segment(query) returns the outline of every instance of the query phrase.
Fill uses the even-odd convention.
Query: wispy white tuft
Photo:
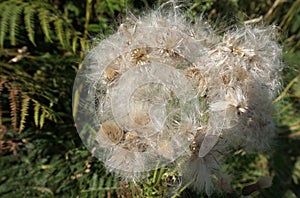
[[[270,147],[270,142],[274,135],[275,125],[272,119],[272,101],[280,89],[280,73],[283,68],[281,47],[276,41],[276,29],[272,27],[244,26],[232,29],[219,36],[203,19],[196,19],[195,24],[187,21],[174,2],[170,1],[158,9],[140,17],[131,16],[120,26],[117,32],[99,43],[88,53],[78,77],[83,81],[74,87],[75,93],[80,95],[80,106],[78,112],[84,114],[76,122],[81,137],[89,149],[96,150],[97,155],[104,163],[108,170],[116,173],[125,178],[135,180],[142,176],[144,172],[156,168],[158,162],[162,165],[178,163],[185,182],[193,181],[191,185],[194,190],[211,195],[216,187],[227,192],[231,191],[229,176],[225,176],[220,171],[223,158],[230,157],[228,149],[237,148],[254,151],[263,151]],[[90,135],[85,133],[90,128]]]

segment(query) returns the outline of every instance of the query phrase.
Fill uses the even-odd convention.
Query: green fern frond
[[[0,127],[3,126],[2,112],[2,103],[0,99]],[[1,136],[2,136],[0,132],[0,138],[1,140]],[[1,128],[0,131],[1,133]],[[1,147],[1,146],[0,145],[0,147]]]
[[[57,122],[57,116],[55,113],[52,108],[53,104],[51,102],[49,106],[49,107],[42,104],[38,101],[34,99],[30,99],[33,101],[33,107],[34,105],[33,112],[33,117],[35,126],[41,128],[39,129],[43,128],[45,121],[45,119],[51,120],[52,121]]]
[[[71,29],[67,28],[66,27],[65,34],[65,42],[67,47],[69,48],[70,47],[70,43],[72,34]]]
[[[98,173],[94,173],[92,176],[92,177],[88,183],[88,186],[82,186],[81,195],[84,197],[110,197],[105,195],[115,193],[120,189],[119,185],[119,181],[118,178],[111,175],[101,175],[101,177]]]
[[[42,113],[39,120],[39,126],[41,129],[44,125],[46,113],[46,110],[43,108],[41,108]]]
[[[101,177],[97,180],[99,180],[98,185],[96,188],[101,189],[102,187],[103,185],[104,187],[104,181],[107,179],[105,177]],[[97,194],[100,196],[105,197],[105,195],[104,191],[101,191]],[[107,178],[109,179],[112,177]]]
[[[24,12],[24,16],[25,28],[26,28],[29,40],[36,46],[34,39],[35,32],[34,29],[34,19],[35,9],[30,5],[29,5],[25,7]]]
[[[72,25],[71,20],[67,18],[67,14],[62,12],[51,4],[37,0],[26,2],[18,0],[8,0],[0,3],[0,47],[3,48],[6,37],[9,32],[9,38],[7,38],[13,46],[17,44],[16,38],[22,33],[17,30],[25,28],[28,38],[33,45],[36,45],[35,40],[35,34],[38,28],[34,21],[38,21],[43,34],[44,34],[47,41],[52,42],[56,37],[64,48],[71,48],[75,54],[77,43],[83,40],[79,38],[80,33],[76,31]],[[81,42],[82,48],[84,46]],[[53,33],[57,33],[54,35]]]
[[[33,100],[34,104],[34,122],[36,127],[40,126],[39,125],[39,118],[40,104],[35,100]]]
[[[28,96],[25,95],[21,98],[23,98],[22,103],[21,110],[20,108],[21,113],[20,124],[19,129],[19,133],[20,133],[24,130],[26,119],[27,114],[28,116],[28,111],[30,99]]]
[[[46,112],[45,118],[47,118],[47,119],[52,121],[57,122],[58,117],[57,113],[56,115],[53,109],[52,110],[53,102],[52,104],[50,103],[49,107],[44,107],[44,108]]]
[[[9,96],[10,106],[11,122],[14,129],[15,130],[17,131],[17,122],[18,118],[17,120],[18,108],[18,92],[17,88],[12,87],[10,90]]]
[[[2,92],[4,85],[5,81],[0,77],[0,97]],[[2,103],[0,99],[0,125],[1,127],[3,123],[2,118]],[[1,136],[0,134],[0,138],[1,140]]]
[[[109,187],[108,188],[112,186],[113,178],[112,177],[108,177],[106,180],[105,185],[105,187]],[[103,186],[103,185],[102,184],[102,186]]]
[[[22,2],[16,2],[19,4],[15,4],[16,6],[11,10],[10,19],[10,30],[9,32],[11,45],[16,45],[16,36],[18,33],[18,25],[17,23],[20,15],[23,9],[26,4],[25,4]]]
[[[1,6],[2,13],[1,11],[0,16],[0,21],[1,19],[0,26],[0,44],[1,48],[3,48],[4,42],[5,37],[8,30],[8,26],[9,20],[11,13],[11,9],[15,6],[13,5],[15,4],[11,5],[7,2],[4,2]]]
[[[2,91],[5,83],[6,81],[0,77],[0,95]]]
[[[46,37],[46,39],[48,39],[51,43],[52,41],[50,35],[50,19],[49,21],[50,14],[49,10],[42,8],[41,7],[38,14],[42,30]]]
[[[74,35],[72,41],[72,49],[73,53],[75,53],[77,48],[77,46],[78,36],[76,35]]]
[[[95,174],[94,172],[92,179],[91,183],[92,181],[92,183],[90,188],[93,189],[93,190],[98,188],[100,186],[101,188],[103,184],[102,184],[104,179],[102,178],[98,178],[98,174]],[[95,191],[89,196],[93,196],[96,197],[96,193]],[[99,184],[100,184],[98,187],[98,181],[100,180]]]
[[[63,25],[64,23],[65,22],[61,19],[56,19],[54,22],[55,32],[56,30],[56,35],[57,35],[60,42],[63,47],[66,47],[65,37],[64,33],[65,33]]]

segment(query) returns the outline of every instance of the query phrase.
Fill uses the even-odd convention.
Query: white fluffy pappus
[[[224,184],[220,186],[221,179],[224,183],[224,174],[220,170],[221,166],[222,167],[224,155],[226,152],[227,147],[223,140],[219,140],[217,144],[213,146],[213,148],[203,157],[199,157],[198,154],[201,145],[205,137],[204,130],[201,130],[195,138],[191,146],[191,152],[187,158],[186,158],[184,163],[180,164],[180,170],[182,171],[183,179],[183,183],[190,183],[190,187],[195,191],[205,193],[209,196],[217,189],[219,190],[223,188],[227,190],[229,189],[228,184]]]
[[[163,165],[174,161],[187,152],[189,143],[196,132],[198,120],[204,114],[205,110],[200,108],[197,90],[186,76],[186,72],[195,66],[194,62],[203,56],[205,50],[197,50],[197,47],[202,46],[202,41],[194,38],[190,24],[185,21],[183,16],[172,12],[154,11],[140,18],[133,17],[121,24],[117,32],[95,46],[88,54],[85,60],[81,76],[85,76],[86,86],[93,95],[86,102],[91,102],[96,98],[94,117],[94,123],[99,123],[93,127],[97,133],[95,137],[97,149],[101,150],[102,156],[98,156],[104,163],[108,170],[116,173],[125,178],[135,178],[140,177],[142,172],[154,169],[158,161]],[[92,144],[86,140],[85,144]],[[204,45],[201,49],[205,49]]]
[[[117,32],[99,43],[89,52],[85,60],[83,69],[79,74],[89,93],[94,93],[88,98],[81,101],[88,103],[95,102],[89,109],[91,118],[94,131],[89,137],[79,131],[80,136],[88,148],[97,148],[103,156],[98,156],[104,163],[107,169],[126,179],[135,180],[143,176],[143,173],[157,167],[157,161],[164,165],[177,163],[186,183],[192,181],[191,186],[194,190],[211,195],[218,183],[222,183],[220,188],[226,191],[231,190],[228,178],[220,171],[222,160],[228,156],[229,149],[241,147],[247,150],[263,151],[267,149],[274,134],[275,127],[272,117],[272,101],[280,89],[280,72],[283,66],[281,59],[281,48],[275,39],[275,27],[240,26],[221,35],[216,34],[202,19],[197,19],[195,23],[189,23],[177,9],[168,10],[158,9],[138,18],[133,16],[121,24]],[[96,140],[96,144],[91,143],[90,139]],[[79,127],[84,123],[77,123]]]

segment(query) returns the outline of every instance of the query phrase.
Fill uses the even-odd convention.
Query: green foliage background
[[[176,184],[180,181],[180,176],[170,168],[163,168],[148,174],[142,183],[126,183],[106,172],[102,164],[90,155],[82,144],[76,131],[72,116],[72,91],[73,81],[82,61],[94,38],[103,38],[116,30],[117,26],[129,13],[140,14],[165,2],[161,0],[79,0],[75,1],[41,0],[1,0],[0,5],[0,159],[0,197],[164,197],[202,197],[184,186],[178,188]],[[191,19],[203,15],[219,33],[223,33],[227,28],[254,21],[261,21],[265,24],[274,24],[280,28],[280,41],[284,46],[284,61],[287,66],[283,73],[283,92],[274,102],[276,109],[275,117],[278,127],[278,134],[273,151],[265,155],[240,151],[232,154],[224,169],[237,175],[232,184],[236,192],[236,196],[239,196],[243,187],[256,182],[261,175],[270,175],[274,178],[272,188],[253,193],[252,197],[300,197],[300,65],[300,0],[289,1],[279,0],[189,0],[182,3],[186,16]],[[212,197],[228,197],[233,195],[216,194]]]

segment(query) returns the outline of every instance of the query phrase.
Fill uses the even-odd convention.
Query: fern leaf
[[[33,100],[34,102],[34,122],[36,127],[40,126],[39,125],[39,117],[40,105],[37,101]]]
[[[2,103],[0,99],[0,127],[3,126],[2,113]],[[0,139],[2,139],[1,128],[0,129]],[[0,145],[0,147],[1,147],[1,146]],[[0,150],[1,150],[1,149],[0,148]]]
[[[114,179],[110,176],[109,175],[106,179],[105,187],[108,189],[109,189],[113,186],[112,179]]]
[[[97,189],[98,185],[98,179],[99,181],[98,174],[94,173],[93,175],[90,189],[92,190],[90,196],[92,197],[96,197],[97,194],[96,193],[95,189]]]
[[[34,17],[35,9],[30,5],[29,5],[25,7],[24,12],[24,18],[25,26],[28,36],[29,40],[31,41],[34,46],[36,46],[34,39],[35,32],[34,31]]]
[[[42,113],[40,117],[39,123],[39,127],[42,128],[44,124],[46,113],[46,111],[43,107],[42,109]]]
[[[60,42],[63,47],[65,48],[66,46],[65,38],[64,34],[64,32],[65,34],[63,25],[64,21],[62,19],[58,19],[54,21],[54,23],[56,34],[57,35]]]
[[[70,47],[70,42],[72,34],[72,33],[71,29],[67,28],[66,29],[65,35],[65,39],[66,47],[70,48],[68,47]]]
[[[0,94],[2,92],[4,85],[6,81],[0,77]]]
[[[11,13],[11,9],[13,9],[14,5],[15,4],[11,5],[7,2],[3,2],[5,3],[2,3],[1,7],[3,11],[3,12],[0,13],[0,21],[1,19],[0,26],[0,47],[3,48],[4,43],[4,39],[8,30],[8,28],[9,18]]]
[[[72,40],[72,49],[73,53],[76,53],[77,44],[78,36],[76,35],[75,34]]]
[[[10,29],[9,33],[11,45],[16,45],[16,35],[18,32],[18,20],[21,12],[25,4],[21,2],[17,2],[19,3],[14,5],[16,5],[12,11],[11,10],[10,19]]]
[[[51,43],[52,41],[50,35],[50,27],[49,22],[50,24],[49,16],[50,18],[50,13],[47,9],[41,8],[40,8],[38,16],[39,16],[39,18],[42,30],[46,37]]]
[[[98,196],[101,197],[105,197],[105,191],[103,190],[102,189],[103,184],[104,186],[104,181],[106,178],[105,177],[101,177],[100,180],[99,185],[98,189],[99,187]],[[107,197],[109,197],[108,195]]]
[[[2,103],[0,99],[0,125],[1,127],[3,123],[2,118]],[[5,81],[0,77],[0,96],[1,94],[1,93],[3,89]],[[1,135],[0,138],[1,140]]]
[[[27,114],[28,116],[28,111],[30,99],[29,97],[25,95],[26,96],[23,96],[22,104],[21,108],[20,112],[21,110],[21,119],[20,117],[21,121],[20,119],[19,133],[20,133],[24,130],[26,119]]]
[[[18,118],[17,120],[18,106],[18,90],[14,87],[10,89],[9,97],[10,105],[11,121],[12,125],[15,131],[16,130],[17,132],[17,122]]]

